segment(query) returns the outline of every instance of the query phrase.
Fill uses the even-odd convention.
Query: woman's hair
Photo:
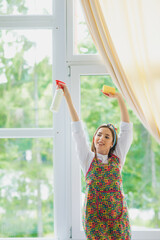
[[[108,157],[111,157],[112,154],[115,149],[117,142],[117,131],[116,131],[117,129],[111,124],[103,124],[99,126],[94,134],[94,135],[92,140],[91,151],[95,153],[96,156],[96,149],[94,143],[94,138],[100,128],[106,128],[110,129],[111,133],[112,133],[113,141],[113,148],[112,146],[108,154]]]

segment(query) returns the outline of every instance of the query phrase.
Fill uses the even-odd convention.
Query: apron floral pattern
[[[123,192],[123,187],[122,182],[120,161],[118,157],[113,154],[109,159],[108,164],[103,164],[98,158],[94,158],[86,175],[86,189],[84,205],[82,211],[82,222],[83,226],[87,239],[94,240],[99,240],[103,239],[110,240],[131,240],[131,231],[130,227],[128,211],[127,206]]]

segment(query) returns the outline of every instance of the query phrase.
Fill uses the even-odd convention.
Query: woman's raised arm
[[[108,94],[108,97],[113,98],[117,98],[120,108],[121,112],[121,121],[126,122],[130,123],[128,122],[130,122],[129,117],[128,111],[125,103],[123,98],[121,94],[116,92],[113,96],[113,94]]]
[[[70,114],[72,121],[79,121],[79,117],[76,111],[71,98],[68,88],[66,85],[67,84],[61,84],[63,87],[64,95],[70,112]]]

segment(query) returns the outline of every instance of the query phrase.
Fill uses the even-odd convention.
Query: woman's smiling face
[[[103,127],[99,129],[96,134],[94,138],[94,143],[96,150],[97,153],[105,155],[108,155],[109,152],[111,147],[113,146],[113,140],[112,133],[110,129],[106,127]]]

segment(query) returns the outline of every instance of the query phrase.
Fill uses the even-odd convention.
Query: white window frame
[[[89,62],[90,64],[93,63],[100,63],[101,61],[101,57],[97,54],[92,54],[88,55],[82,54],[78,55],[74,54],[74,1],[76,0],[66,0],[67,2],[67,27],[68,25],[67,32],[67,62],[74,64],[78,64],[78,62],[83,62],[83,64]]]
[[[72,146],[72,158],[71,156],[72,162],[72,235],[73,239],[77,240],[80,239],[85,239],[85,235],[83,230],[81,230],[81,226],[82,226],[80,214],[81,214],[81,194],[80,196],[81,190],[81,170],[80,166],[79,161],[76,154],[76,150],[73,141]],[[77,111],[79,115],[80,118],[81,114],[80,109],[81,106],[80,101],[81,103],[80,94],[80,76],[85,75],[107,75],[106,68],[102,65],[97,65],[87,65],[71,66],[71,92],[73,101]],[[146,230],[132,230],[132,239],[135,240],[156,240],[160,239],[160,229],[148,229]]]

